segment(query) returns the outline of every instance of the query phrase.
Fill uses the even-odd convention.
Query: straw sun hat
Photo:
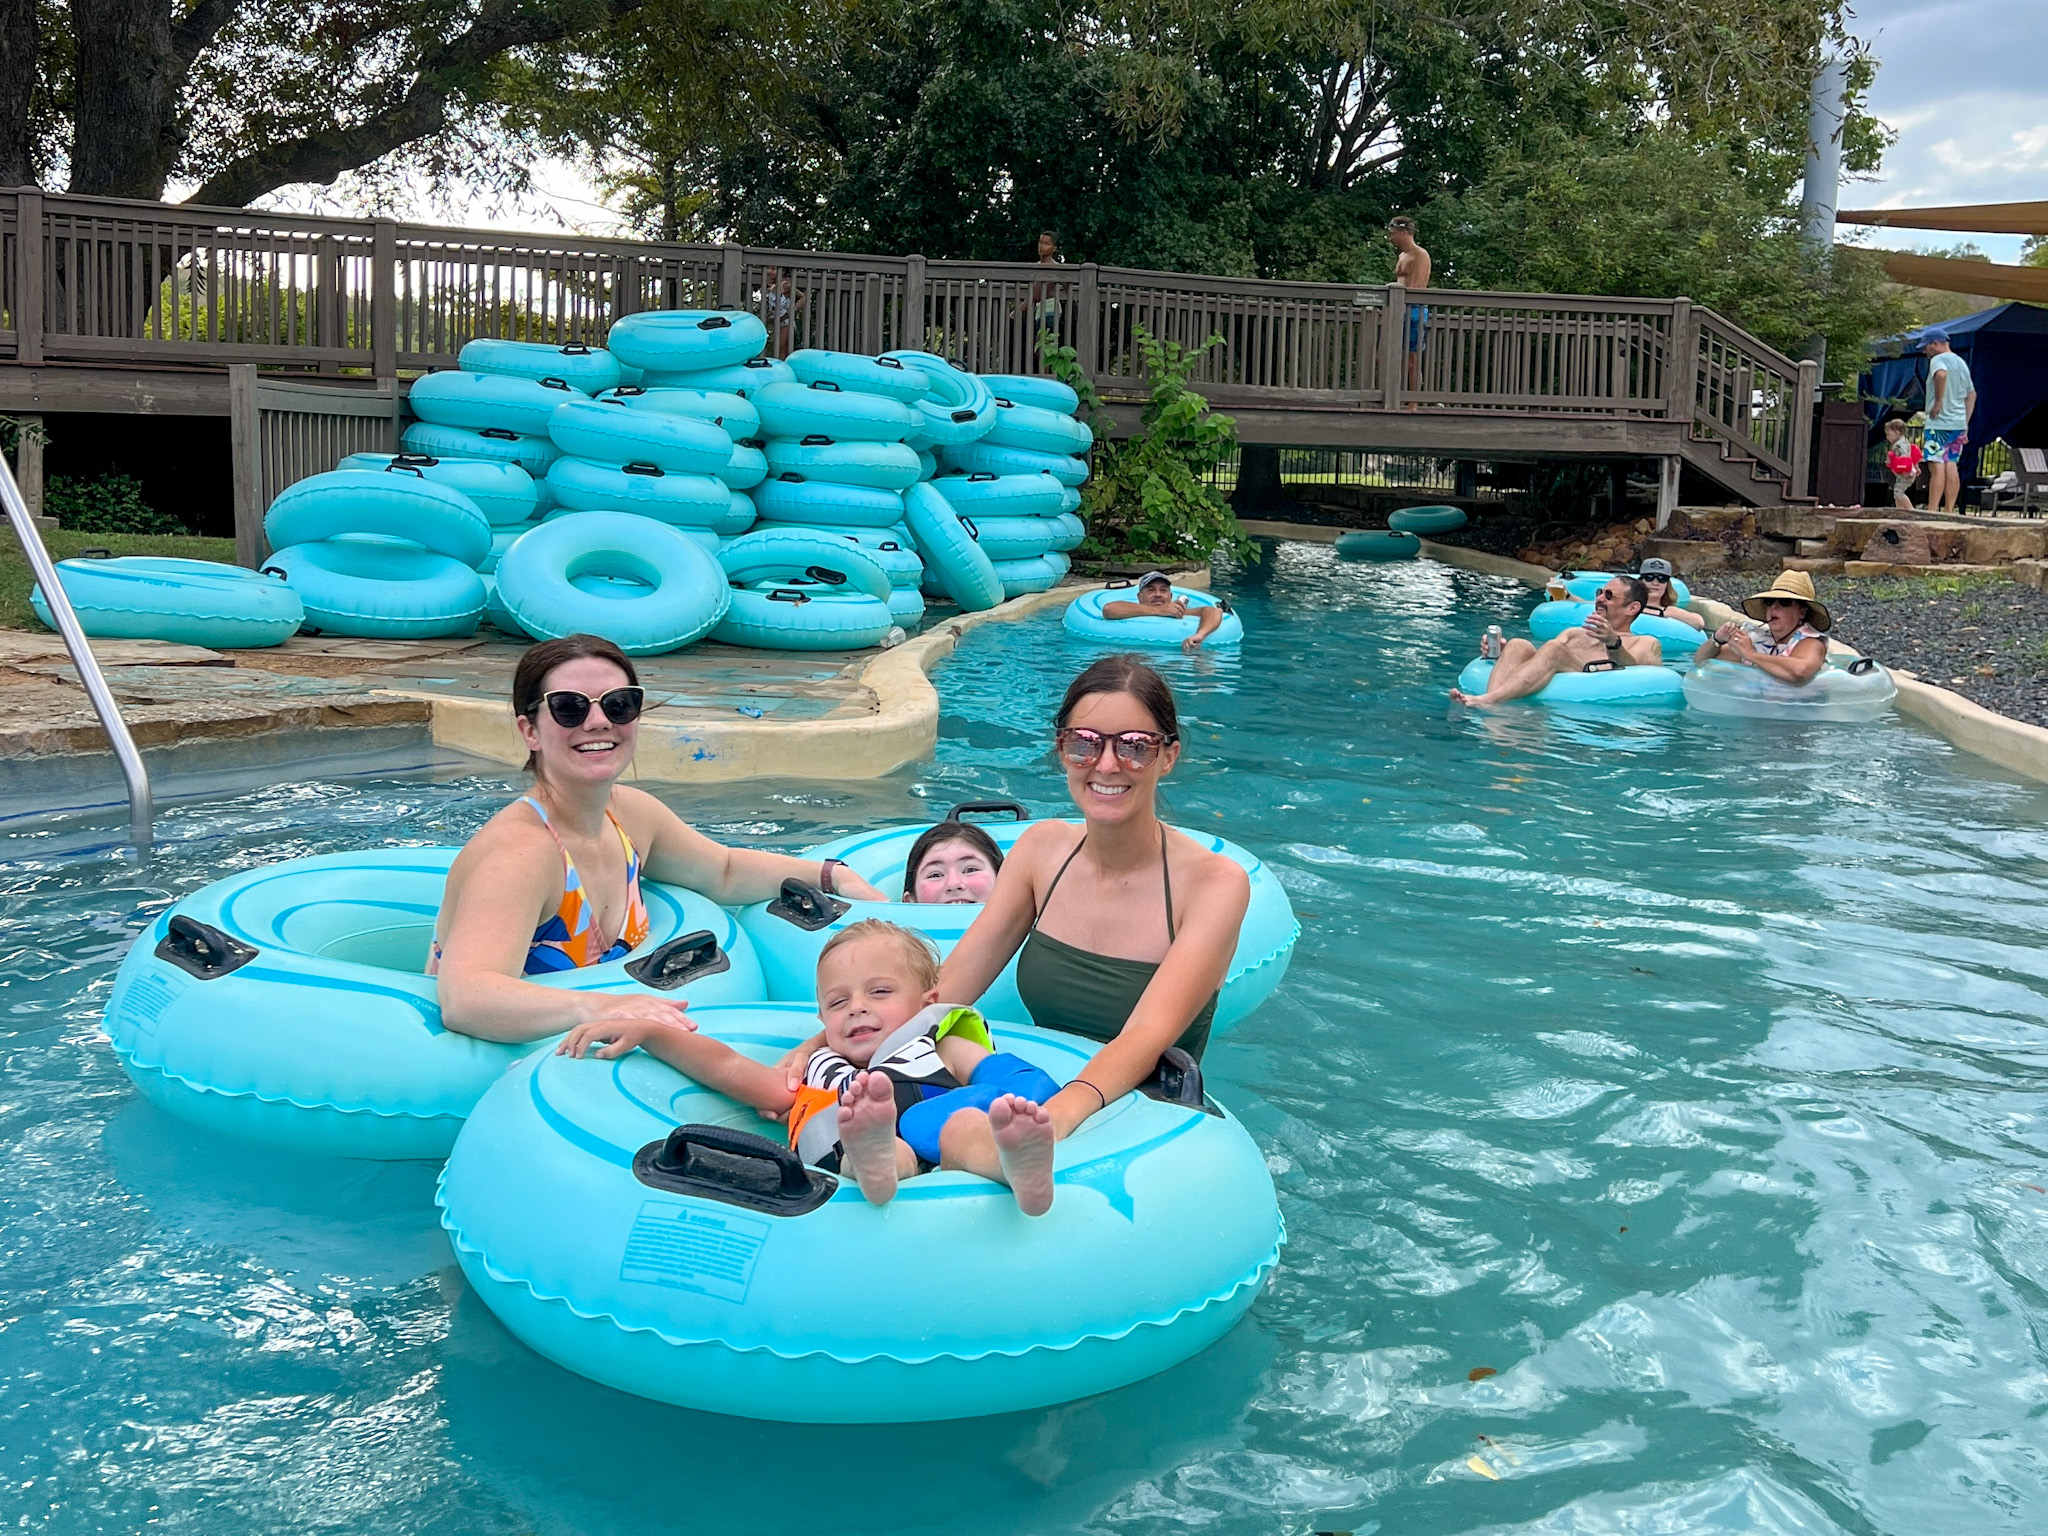
[[[1825,632],[1831,628],[1832,618],[1826,606],[1818,600],[1811,576],[1804,571],[1786,570],[1780,572],[1769,587],[1744,599],[1743,610],[1753,619],[1761,621],[1766,618],[1766,603],[1772,599],[1792,600],[1806,605],[1809,623],[1818,631]]]

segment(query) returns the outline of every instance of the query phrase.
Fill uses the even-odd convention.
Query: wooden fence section
[[[1043,337],[1072,348],[1099,389],[1123,395],[1143,388],[1140,332],[1202,352],[1192,379],[1221,406],[1543,414],[1682,423],[1691,438],[1715,440],[1802,491],[1811,433],[1812,373],[1686,299],[1640,300],[1287,282],[1077,265],[969,262],[497,232],[76,197],[24,189],[0,192],[0,363],[228,364],[380,380],[451,365],[474,336],[600,345],[614,319],[649,308],[740,307],[762,317],[777,354],[808,346],[869,353],[904,347],[939,352],[978,372],[1044,372]]]
[[[403,406],[402,392],[395,382],[370,386],[263,379],[254,364],[236,364],[229,367],[236,551],[238,564],[255,569],[269,552],[262,535],[263,514],[279,492],[300,479],[333,469],[340,460],[355,452],[397,452]]]

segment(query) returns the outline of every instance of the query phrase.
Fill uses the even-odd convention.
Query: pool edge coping
[[[855,681],[877,699],[871,714],[790,722],[746,718],[667,725],[652,717],[643,719],[628,782],[675,784],[727,782],[759,777],[844,780],[877,778],[928,754],[937,742],[941,701],[929,675],[968,631],[986,623],[1021,619],[1106,585],[1104,581],[1079,581],[1011,599],[993,608],[952,618],[863,663]],[[527,755],[513,728],[507,701],[458,698],[400,690],[379,690],[384,695],[426,700],[430,705],[432,742],[495,762],[520,765]],[[1175,577],[1183,585],[1207,587],[1211,576],[1206,568]]]
[[[2048,729],[2015,720],[1902,669],[1889,669],[1898,691],[1897,705],[1900,711],[1930,728],[1957,747],[2034,780],[2048,782]],[[1476,572],[1506,577],[1537,589],[1546,586],[1555,573],[1533,563],[1423,539],[1419,556]],[[1332,543],[1344,529],[1268,522],[1255,524],[1261,536],[1299,539],[1307,542]],[[1714,626],[1740,616],[1732,607],[1701,596],[1688,603]],[[1858,654],[1840,642],[1830,641],[1831,650]]]

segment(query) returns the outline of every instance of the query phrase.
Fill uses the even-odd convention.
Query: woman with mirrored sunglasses
[[[1102,1042],[1088,1066],[1046,1104],[1059,1137],[1149,1077],[1164,1050],[1176,1044],[1200,1058],[1249,900],[1249,878],[1237,863],[1161,823],[1157,811],[1158,786],[1180,757],[1177,711],[1171,689],[1154,669],[1134,656],[1111,656],[1095,662],[1071,683],[1054,723],[1053,748],[1083,822],[1043,821],[1030,828],[1008,854],[981,915],[943,964],[939,995],[949,1002],[973,1003],[1016,955],[1018,990],[1035,1023]]]
[[[642,876],[696,891],[726,906],[769,898],[791,875],[864,900],[881,894],[842,865],[721,846],[690,827],[656,797],[618,782],[632,761],[645,696],[631,661],[611,642],[588,634],[534,644],[521,658],[513,683],[515,721],[535,780],[533,790],[494,816],[466,845],[449,870],[429,968],[438,978],[443,1023],[450,1029],[495,1041],[533,1041],[594,1019],[648,1018],[673,1027],[690,1028],[681,1002],[537,987],[521,978],[621,959],[646,940],[649,925],[640,887]]]

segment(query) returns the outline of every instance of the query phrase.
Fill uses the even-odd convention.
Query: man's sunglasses
[[[1073,767],[1087,767],[1099,761],[1105,741],[1112,745],[1117,760],[1126,768],[1140,770],[1149,766],[1158,757],[1161,748],[1174,738],[1158,732],[1130,731],[1111,736],[1084,728],[1064,728],[1055,733],[1056,749],[1064,762]]]
[[[599,707],[608,721],[615,725],[623,725],[638,720],[644,708],[645,690],[639,685],[612,688],[595,699],[581,692],[570,690],[557,690],[546,693],[542,699],[552,719],[564,729],[574,729],[584,725],[593,704]]]

